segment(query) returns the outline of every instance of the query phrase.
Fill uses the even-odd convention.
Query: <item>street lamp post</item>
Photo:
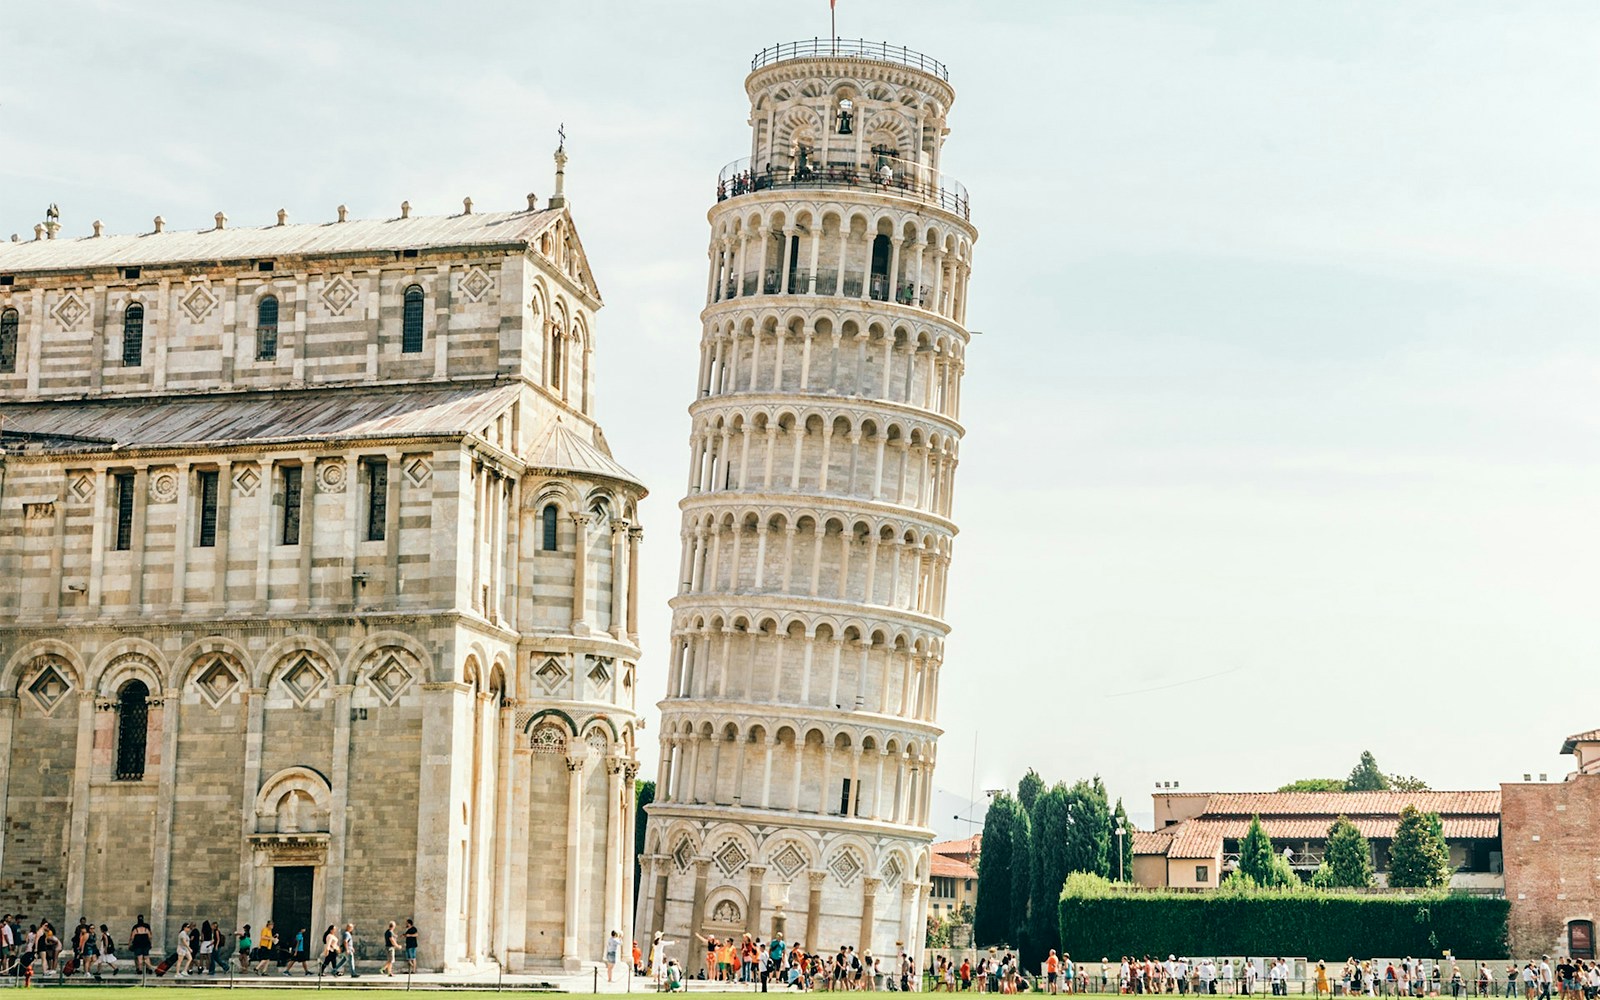
[[[1117,838],[1118,848],[1118,882],[1125,881],[1124,870],[1124,860],[1123,841],[1126,831],[1125,825],[1119,820],[1115,830]]]

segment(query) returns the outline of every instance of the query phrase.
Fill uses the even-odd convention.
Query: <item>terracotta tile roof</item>
[[[1577,744],[1588,742],[1600,742],[1600,729],[1591,729],[1591,730],[1569,736],[1565,739],[1560,752],[1564,754],[1570,754],[1574,752]]]
[[[1166,855],[1175,859],[1200,859],[1216,857],[1221,851],[1223,839],[1242,839],[1248,830],[1251,820],[1240,818],[1195,818],[1177,826]],[[1274,841],[1318,841],[1326,838],[1332,819],[1299,817],[1284,818],[1262,816],[1262,827]],[[1500,836],[1499,818],[1474,816],[1460,817],[1443,816],[1442,823],[1445,839],[1489,839]],[[1368,838],[1393,838],[1398,824],[1398,815],[1386,817],[1352,817],[1352,821],[1362,835]]]
[[[1132,835],[1132,854],[1137,855],[1166,855],[1175,837],[1171,831],[1145,831],[1133,830]]]
[[[1397,816],[1406,805],[1413,805],[1423,812],[1438,812],[1441,816],[1458,815],[1499,816],[1501,806],[1499,790],[1490,791],[1348,792],[1322,792],[1218,793],[1209,796],[1203,817],[1269,815],[1288,816],[1295,815],[1327,817],[1331,820],[1341,814],[1354,818],[1358,816]]]
[[[963,879],[977,879],[977,871],[969,865],[955,858],[943,854],[935,853],[931,857],[930,874],[935,877],[945,877]]]
[[[982,834],[977,834],[967,838],[936,843],[931,846],[931,850],[935,855],[968,856],[979,854],[981,850]]]

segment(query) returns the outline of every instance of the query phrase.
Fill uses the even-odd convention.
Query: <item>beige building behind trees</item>
[[[612,458],[596,420],[594,315],[602,303],[560,189],[556,198],[522,211],[417,217],[403,204],[395,218],[272,224],[177,231],[160,222],[143,235],[65,237],[52,217],[29,242],[0,244],[0,677],[0,897],[7,909],[69,928],[81,914],[123,929],[144,912],[165,949],[184,920],[277,925],[280,935],[352,919],[375,952],[386,920],[416,917],[424,967],[553,966],[599,958],[607,932],[631,924],[640,483]]]

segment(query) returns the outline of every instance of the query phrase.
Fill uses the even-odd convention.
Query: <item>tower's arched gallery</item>
[[[935,724],[945,635],[945,584],[956,527],[949,518],[960,438],[960,382],[969,337],[964,325],[974,230],[964,189],[940,171],[941,151],[954,94],[943,64],[901,47],[824,40],[777,47],[758,54],[745,84],[750,101],[751,152],[722,170],[711,212],[710,266],[682,523],[681,589],[672,602],[672,646],[661,724],[662,762],[646,835],[636,930],[642,940],[663,929],[693,970],[702,964],[693,934],[769,934],[781,910],[788,940],[826,951],[845,943],[880,956],[921,949],[930,875],[928,810],[939,730]]]

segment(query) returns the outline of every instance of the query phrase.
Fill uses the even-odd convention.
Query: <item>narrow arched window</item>
[[[557,331],[552,338],[552,345],[550,371],[550,383],[552,388],[559,389],[562,383],[562,373],[564,362],[563,335]]]
[[[420,286],[412,285],[407,288],[404,294],[402,345],[402,353],[422,353],[423,347],[424,292]]]
[[[15,309],[6,309],[0,312],[0,372],[10,373],[16,371],[16,361],[19,324],[19,312]]]
[[[542,510],[542,550],[552,552],[557,551],[558,508],[553,504],[549,504]]]
[[[141,304],[135,303],[128,306],[125,310],[122,351],[122,358],[124,367],[139,367],[142,363],[142,354],[144,323],[144,309]]]
[[[118,696],[118,732],[117,739],[116,780],[137,781],[144,777],[147,738],[149,689],[141,680],[129,680],[121,689]]]
[[[278,342],[279,302],[274,296],[267,296],[259,302],[257,312],[256,360],[275,360],[277,356]]]

